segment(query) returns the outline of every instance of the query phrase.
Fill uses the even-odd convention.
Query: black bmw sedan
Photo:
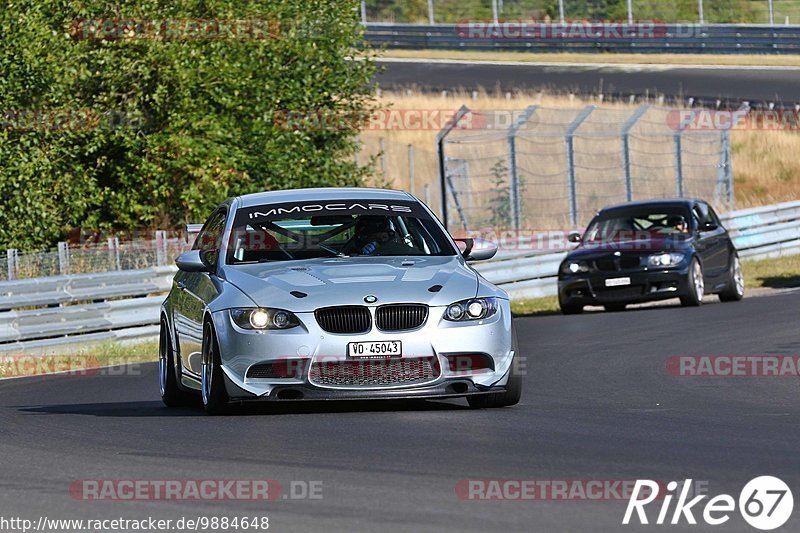
[[[699,306],[705,293],[715,293],[723,301],[739,301],[744,296],[744,280],[738,255],[731,238],[714,211],[706,202],[694,198],[635,202],[604,208],[593,218],[584,234],[572,233],[568,240],[579,243],[560,265],[558,277],[559,303],[563,314],[581,313],[585,305],[603,305],[607,311],[622,311],[627,304],[678,297],[684,306]]]

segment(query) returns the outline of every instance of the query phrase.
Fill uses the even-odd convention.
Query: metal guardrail
[[[472,23],[466,21],[460,24],[399,24],[369,23],[365,25],[365,39],[370,46],[394,49],[438,49],[559,52],[681,53],[750,54],[800,54],[800,25],[772,26],[768,25],[698,24],[655,24],[654,31],[643,31],[640,24],[614,24],[620,31],[593,37],[585,32],[572,30],[574,23],[568,22],[564,27],[557,23],[548,23],[545,31],[537,31],[538,23],[531,23],[529,28],[518,35],[513,21],[499,23],[493,34],[491,22],[479,21]]]
[[[797,201],[729,212],[720,216],[724,225],[729,231],[742,259],[764,259],[790,255],[800,254],[800,201]],[[557,279],[558,267],[566,255],[566,251],[552,252],[517,252],[507,251],[497,255],[497,259],[483,263],[477,263],[473,266],[487,279],[497,284],[507,291],[513,299],[533,298],[557,295]]]
[[[154,296],[168,291],[176,269],[173,265],[145,269],[27,279],[0,282],[0,352],[23,350],[98,340],[157,336],[159,316],[158,310],[164,296]]]
[[[33,350],[78,342],[145,337],[153,337],[158,334],[159,307],[176,271],[174,265],[135,270],[48,277],[0,282],[0,352]],[[732,236],[742,258],[755,259],[800,254],[800,201],[726,213],[721,217]],[[517,251],[501,250],[496,259],[473,265],[483,276],[507,290],[512,298],[529,298],[555,295],[557,290],[557,270],[567,252]]]

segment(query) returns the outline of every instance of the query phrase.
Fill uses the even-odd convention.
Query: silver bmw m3
[[[435,398],[465,397],[472,407],[499,407],[517,404],[521,393],[521,377],[514,364],[519,357],[507,293],[483,279],[467,262],[491,258],[497,250],[492,243],[452,238],[427,206],[408,193],[378,189],[334,188],[267,192],[231,198],[215,209],[198,234],[192,249],[178,257],[173,287],[162,306],[159,369],[161,397],[167,406],[182,405],[199,393],[208,414],[224,413],[230,406],[252,401]]]

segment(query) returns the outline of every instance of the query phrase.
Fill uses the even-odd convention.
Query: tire
[[[229,398],[225,388],[224,373],[222,369],[218,345],[212,321],[206,321],[203,328],[203,341],[202,354],[203,360],[201,386],[203,407],[209,415],[219,415],[226,414],[229,410]]]
[[[159,346],[159,385],[162,402],[169,407],[179,407],[189,405],[193,398],[187,393],[181,390],[178,385],[178,377],[176,371],[175,359],[166,319],[162,318],[160,327]]]
[[[582,314],[584,306],[580,304],[568,304],[563,301],[559,295],[559,304],[562,314],[567,315]]]
[[[625,310],[627,305],[628,304],[622,303],[615,303],[611,304],[606,304],[604,305],[604,309],[608,312],[621,312]]]
[[[520,401],[522,389],[522,376],[518,374],[515,370],[517,358],[520,357],[517,339],[516,332],[512,330],[514,354],[505,391],[503,392],[472,396],[467,396],[467,401],[470,407],[475,408],[495,408],[506,407],[515,405]]]
[[[686,295],[680,297],[681,304],[684,306],[701,306],[705,291],[702,268],[697,258],[692,258],[688,271],[687,282],[687,291]]]
[[[729,279],[728,284],[724,290],[718,294],[720,301],[725,302],[741,301],[744,295],[744,277],[742,272],[741,265],[738,255],[734,253],[729,270]]]

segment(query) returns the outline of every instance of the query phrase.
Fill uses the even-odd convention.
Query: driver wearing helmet
[[[378,255],[402,255],[410,253],[421,253],[418,249],[399,241],[390,221],[387,216],[363,215],[356,220],[354,236],[345,248],[345,253],[369,256]]]
[[[677,232],[683,234],[687,234],[689,230],[688,229],[688,225],[685,218],[680,215],[673,215],[668,218],[667,222],[667,226],[673,229]]]

